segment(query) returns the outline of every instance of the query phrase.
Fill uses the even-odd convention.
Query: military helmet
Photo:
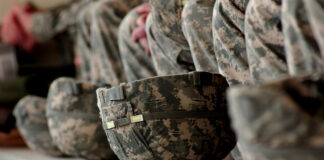
[[[82,83],[70,78],[60,78],[51,83],[46,106],[46,115],[48,119],[49,130],[53,138],[59,149],[68,155],[76,157],[83,157],[89,159],[109,159],[115,157],[107,142],[104,130],[103,130],[96,103],[96,92],[97,86],[87,83]]]
[[[46,99],[44,98],[33,96],[26,96],[20,100],[17,104],[14,110],[14,115],[16,119],[16,123],[17,127],[28,146],[30,149],[53,156],[62,156],[63,154],[56,146],[53,141],[50,135],[47,123],[47,120],[45,116],[46,103]]]
[[[122,84],[112,88],[101,88],[97,90],[98,103],[104,128],[108,137],[109,144],[119,159],[141,160],[178,159],[222,159],[228,154],[235,145],[236,141],[234,134],[231,129],[226,107],[225,91],[228,86],[227,82],[222,76],[205,72],[192,72],[194,73],[180,75],[157,77]]]
[[[311,75],[313,76],[297,77],[291,78],[259,86],[238,87],[230,89],[228,96],[230,107],[230,113],[234,128],[238,136],[239,145],[244,159],[249,160],[318,160],[323,159],[324,155],[324,79],[324,75]]]

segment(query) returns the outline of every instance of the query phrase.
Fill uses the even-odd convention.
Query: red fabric
[[[36,45],[37,43],[36,39],[33,36],[31,32],[31,23],[33,11],[32,10],[32,6],[28,5],[21,6],[17,4],[13,4],[11,8],[8,13],[4,16],[2,23],[1,38],[3,42],[13,45],[16,45],[26,50],[27,51],[32,51]]]
[[[133,31],[132,36],[132,40],[136,42],[140,42],[140,43],[145,49],[145,51],[148,56],[150,56],[150,51],[148,42],[146,32],[146,21],[147,17],[151,10],[150,5],[147,3],[146,3],[137,8],[135,12],[140,15],[142,15],[137,19],[136,23],[138,27]]]
[[[0,147],[23,147],[27,145],[24,142],[24,141],[20,135],[17,129],[13,129],[9,134],[7,134],[0,132]]]

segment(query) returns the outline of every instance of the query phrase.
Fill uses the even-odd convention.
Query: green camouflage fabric
[[[221,159],[227,156],[235,145],[236,141],[234,134],[231,129],[227,111],[225,92],[228,86],[226,79],[219,75],[206,72],[193,72],[193,73],[170,76],[164,76],[146,79],[129,83],[124,83],[120,85],[109,89],[105,88],[97,89],[98,103],[104,128],[111,148],[120,160],[152,160],[205,159]]]
[[[223,75],[227,80],[230,86],[239,85],[245,85],[250,83],[251,79],[248,61],[246,50],[245,36],[244,31],[245,12],[249,0],[235,0],[231,1],[227,0],[217,0],[214,6],[212,25],[214,48],[217,59],[219,69],[219,73]],[[242,160],[242,156],[237,145],[231,152],[232,157],[236,160]]]
[[[211,25],[212,25],[213,6],[216,0],[188,0],[184,5],[182,13],[181,22],[184,35],[189,45],[196,71],[205,71],[209,72],[218,73],[218,65],[216,59],[215,53],[214,53],[212,29]]]
[[[46,105],[46,116],[48,120],[49,131],[55,143],[61,151],[68,155],[75,157],[81,157],[93,160],[100,159],[112,159],[115,157],[107,142],[102,140],[106,138],[105,133],[102,129],[102,125],[98,114],[99,114],[96,104],[96,90],[98,86],[86,83],[81,83],[69,78],[59,78],[52,83],[50,88]]]
[[[90,44],[90,37],[91,15],[91,10],[92,12],[95,4],[96,3],[90,3],[87,8],[81,11],[77,18],[76,26],[75,51],[75,56],[76,56],[80,57],[81,63],[78,78],[85,82],[91,82],[93,78],[94,80],[98,79],[98,75],[97,71],[99,71],[99,70],[96,63],[91,63],[93,62],[91,56],[91,49],[89,48]]]
[[[124,18],[119,27],[118,40],[120,54],[125,72],[127,81],[129,82],[141,79],[146,78],[152,77],[156,75],[156,71],[155,71],[151,57],[147,56],[145,52],[145,50],[140,43],[135,42],[131,39],[132,33],[137,27],[136,21],[140,16],[135,12],[135,8],[133,10],[129,12],[125,18]]]
[[[245,32],[246,48],[248,57],[249,67],[251,74],[252,81],[257,84],[272,81],[284,77],[288,76],[288,68],[286,63],[286,59],[284,49],[284,43],[281,22],[281,0],[267,0],[263,1],[257,0],[250,0],[247,7],[246,11],[245,22]]]
[[[81,60],[80,73],[80,77],[83,81],[87,82],[104,84],[107,83],[115,85],[125,81],[125,73],[123,68],[118,46],[118,28],[123,18],[127,13],[130,10],[140,4],[148,1],[146,0],[77,0],[62,6],[49,10],[51,11],[36,13],[33,17],[32,25],[33,30],[33,34],[40,42],[49,40],[58,34],[66,31],[72,37],[75,44],[75,49],[76,55],[80,56]]]
[[[47,120],[45,114],[46,105],[46,101],[44,98],[33,96],[26,96],[20,100],[15,107],[14,111],[14,115],[16,119],[16,124],[18,129],[29,148],[38,152],[49,155],[54,156],[63,156],[63,153],[59,151],[52,139],[47,125]]]
[[[190,71],[194,71],[195,69],[189,46],[185,37],[183,34],[181,26],[181,18],[183,7],[182,0],[150,0],[151,7],[151,11],[150,15],[147,20],[147,25],[146,29],[148,39],[153,63],[158,75],[162,76],[178,74],[186,73]]]
[[[250,0],[217,0],[214,7],[213,20],[212,24],[214,43],[215,54],[216,54],[220,74],[227,78],[230,85],[249,84],[251,80],[247,54],[246,52],[245,33],[244,24],[246,7],[249,1]]]
[[[309,74],[317,72],[322,72],[324,68],[319,46],[321,44],[316,42],[315,34],[318,34],[320,37],[320,33],[315,33],[316,27],[314,32],[310,25],[312,15],[308,15],[308,13],[305,8],[306,4],[304,3],[313,3],[302,0],[284,0],[282,3],[282,21],[284,37],[285,46],[285,50],[289,72],[289,74],[294,76],[304,74]],[[324,6],[324,2],[322,2],[322,7]],[[312,25],[317,27],[317,24]],[[323,7],[321,11],[323,13]]]
[[[95,0],[73,0],[68,3],[55,8],[53,8],[49,11],[35,13],[32,18],[31,26],[32,33],[35,38],[40,42],[44,42],[49,40],[51,39],[58,34],[64,32],[68,31],[72,31],[76,22],[76,18],[79,13],[89,5],[92,1],[97,1]]]
[[[324,57],[324,21],[322,17],[324,16],[324,12],[323,10],[324,6],[324,2],[321,0],[316,0],[308,1],[304,0],[303,2],[304,2],[307,13],[309,17],[310,25],[314,34],[316,40],[321,51],[322,57]]]
[[[237,134],[239,140],[244,149],[243,156],[245,160],[321,160],[324,156],[324,98],[324,94],[323,90],[324,82],[324,74],[315,74],[309,76],[297,77],[286,79],[257,87],[248,86],[244,87],[231,88],[228,94],[229,108],[233,127]]]
[[[89,82],[103,84],[108,83],[113,85],[117,85],[120,83],[125,81],[125,73],[123,67],[118,45],[118,28],[123,18],[129,10],[136,6],[145,2],[145,0],[107,0],[95,2],[86,9],[86,10],[82,12],[78,18],[76,35],[77,33],[76,44],[77,52],[81,58],[81,71],[82,79]]]

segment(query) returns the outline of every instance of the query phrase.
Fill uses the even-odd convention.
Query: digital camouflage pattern
[[[59,78],[52,83],[49,92],[46,107],[46,115],[48,120],[48,124],[51,135],[59,149],[68,155],[75,157],[82,157],[93,160],[98,159],[112,159],[115,157],[108,144],[106,140],[105,132],[102,129],[102,125],[98,114],[98,110],[96,106],[96,90],[98,86],[86,83],[81,83],[69,78]]]
[[[77,45],[77,52],[81,58],[81,73],[84,81],[88,81],[94,83],[99,83],[103,84],[108,83],[113,85],[117,85],[120,83],[125,81],[125,73],[123,69],[121,58],[118,45],[118,28],[123,18],[132,8],[147,1],[145,0],[107,0],[105,1],[98,1],[93,4],[84,11],[80,15],[77,25],[77,37],[76,41]]]
[[[90,3],[97,0],[73,0],[68,3],[55,8],[52,8],[50,11],[46,12],[40,12],[33,14],[31,24],[31,31],[33,35],[39,42],[43,42],[47,41],[51,39],[58,34],[64,32],[68,31],[72,31],[74,27],[76,22],[76,18],[80,12],[87,8]]]
[[[303,2],[304,2],[307,14],[308,14],[311,28],[314,33],[315,38],[321,51],[322,56],[324,59],[324,21],[322,17],[324,16],[324,10],[323,12],[324,5],[324,1],[320,0],[316,0],[308,1],[304,0]]]
[[[169,75],[180,74],[195,70],[194,64],[192,58],[189,46],[182,31],[181,24],[181,18],[183,7],[182,0],[150,0],[151,7],[151,11],[150,15],[147,20],[147,35],[150,47],[153,63],[158,75],[163,76]]]
[[[118,40],[120,54],[125,72],[127,81],[129,82],[141,79],[146,78],[152,77],[156,75],[156,71],[155,71],[151,57],[147,56],[145,52],[145,50],[140,43],[136,42],[134,42],[131,38],[133,31],[137,28],[137,24],[136,22],[139,17],[140,19],[140,15],[138,15],[135,11],[135,9],[132,9],[125,17],[121,23],[119,27]]]
[[[322,63],[321,55],[319,45],[321,44],[316,42],[315,34],[321,34],[319,33],[313,32],[317,30],[312,30],[310,23],[312,15],[308,15],[308,13],[305,8],[306,4],[304,3],[313,3],[302,0],[286,0],[282,2],[282,19],[285,47],[285,52],[286,54],[288,67],[290,75],[294,75],[309,74],[323,71],[324,67]]]
[[[245,20],[245,32],[246,48],[248,57],[249,67],[251,74],[252,81],[257,84],[271,81],[280,78],[288,76],[288,71],[284,49],[284,40],[282,31],[281,20],[281,0],[267,0],[263,1],[257,0],[250,0],[247,7],[246,11]]]
[[[212,11],[213,13],[212,7],[215,1],[216,0],[209,0],[205,1],[199,0],[188,1],[178,0],[151,0],[152,11],[147,21],[147,32],[154,65],[159,75],[171,75],[185,73],[195,70],[200,71],[206,71],[218,73],[218,66],[214,52],[211,33]]]
[[[222,159],[230,152],[235,145],[236,141],[234,134],[230,129],[226,103],[225,92],[228,86],[226,79],[219,75],[206,72],[196,72],[188,74],[151,78],[124,84],[109,89],[105,88],[101,88],[97,90],[98,104],[110,146],[120,160],[156,160],[163,159],[167,160],[172,159]],[[142,119],[138,117],[143,114]]]
[[[184,35],[190,47],[191,54],[192,56],[196,71],[205,71],[209,72],[218,73],[218,66],[214,50],[213,44],[212,29],[211,25],[212,25],[213,6],[216,0],[190,0],[185,3],[183,8],[181,20],[182,28]]]
[[[245,15],[246,7],[249,1],[250,0],[217,0],[214,7],[212,28],[213,30],[214,46],[215,52],[217,59],[220,74],[226,77],[230,85],[243,84],[249,84],[251,80],[247,54],[246,52],[245,33],[244,23],[245,19]]]
[[[244,147],[244,159],[249,160],[321,160],[324,156],[324,102],[323,95],[324,75],[317,74],[309,76],[291,78],[268,84],[263,85],[259,87],[245,87],[231,88],[228,94],[229,107],[233,127],[237,134],[239,140]]]
[[[15,107],[14,111],[14,115],[16,119],[16,124],[19,131],[30,149],[46,154],[53,156],[62,156],[63,154],[56,146],[51,138],[47,124],[47,120],[45,115],[46,103],[46,99],[40,97],[32,96],[26,96],[20,100]]]
[[[213,15],[212,25],[214,48],[217,59],[219,69],[219,73],[223,75],[227,80],[230,86],[239,85],[245,85],[250,83],[251,79],[247,55],[246,51],[245,34],[244,21],[245,23],[245,13],[247,5],[250,0],[217,0],[214,6]],[[236,160],[242,160],[241,154],[239,150],[239,143],[234,149],[233,149],[231,153],[232,157]]]
[[[118,28],[123,18],[129,10],[147,1],[147,0],[78,0],[51,10],[47,12],[36,13],[33,17],[32,23],[33,35],[40,41],[46,41],[52,38],[62,32],[68,32],[70,36],[74,39],[76,54],[81,57],[80,76],[83,81],[94,83],[99,83],[103,84],[107,83],[115,85],[125,81],[125,75],[122,64],[118,46]]]
[[[125,79],[120,58],[117,40],[118,27],[122,19],[126,14],[128,10],[128,7],[120,1],[116,0],[112,0],[108,1],[99,1],[94,3],[89,7],[81,14],[77,24],[77,40],[76,38],[77,52],[81,58],[81,71],[82,79],[89,82],[96,83],[108,83],[114,85],[116,85],[124,81]]]

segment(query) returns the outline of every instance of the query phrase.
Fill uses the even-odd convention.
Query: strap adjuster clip
[[[132,116],[130,117],[131,123],[136,123],[144,121],[144,118],[142,114],[140,115]]]
[[[106,123],[107,129],[110,129],[115,128],[115,124],[114,121],[110,121]]]

